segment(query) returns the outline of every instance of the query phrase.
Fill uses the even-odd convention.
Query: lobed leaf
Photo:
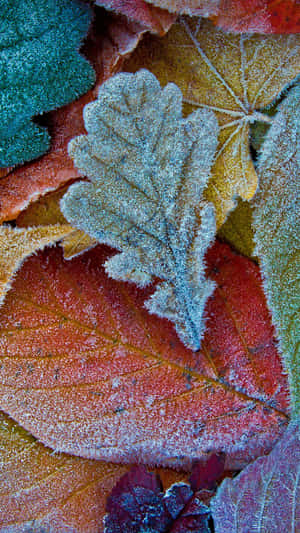
[[[211,502],[212,511],[216,533],[255,533],[286,532],[295,533],[300,530],[300,493],[299,489],[300,467],[300,430],[299,420],[291,423],[286,431],[269,455],[258,458],[255,462],[246,467],[235,479],[225,479],[219,488],[216,495]]]
[[[50,142],[47,130],[31,122],[32,117],[65,105],[87,91],[95,82],[95,75],[91,66],[78,52],[80,44],[87,33],[91,20],[91,13],[86,5],[77,0],[41,0],[33,3],[27,0],[0,0],[0,63],[1,67],[0,120],[0,167],[6,167],[34,159],[48,150]]]
[[[174,322],[177,333],[185,345],[195,350],[199,349],[204,330],[203,312],[206,301],[213,291],[214,285],[210,280],[205,279],[203,257],[216,232],[213,207],[205,202],[200,208],[203,190],[206,185],[217,142],[218,125],[212,111],[199,110],[183,120],[181,116],[181,93],[175,85],[170,84],[162,91],[154,75],[142,69],[138,74],[119,74],[105,83],[100,89],[97,101],[85,107],[84,118],[88,135],[75,138],[69,145],[69,152],[81,172],[92,181],[73,184],[61,201],[61,209],[67,220],[73,225],[99,241],[118,249],[122,252],[105,263],[105,270],[112,278],[125,281],[130,280],[143,287],[157,277],[162,280],[145,305],[149,311]]]
[[[186,113],[201,107],[215,112],[220,125],[219,142],[209,183],[204,195],[207,201],[214,203],[218,229],[235,205],[237,195],[246,200],[252,199],[257,187],[257,176],[249,149],[249,125],[256,121],[270,122],[271,118],[263,113],[264,108],[280,95],[284,88],[288,86],[300,72],[300,35],[278,35],[274,36],[256,35],[233,35],[214,28],[211,23],[199,18],[180,18],[178,23],[174,24],[166,36],[160,39],[148,36],[141,43],[125,66],[125,70],[136,71],[142,66],[155,74],[163,85],[169,82],[177,83],[182,92]]]
[[[255,199],[253,215],[253,225],[255,232],[256,252],[261,262],[261,266],[264,277],[264,286],[269,306],[272,312],[272,318],[276,328],[285,368],[289,377],[292,407],[295,414],[299,414],[300,406],[300,332],[299,328],[300,292],[300,216],[299,185],[300,163],[300,129],[299,122],[300,100],[300,85],[292,89],[280,105],[278,112],[264,142],[258,165],[258,171],[260,182],[260,187]]]
[[[48,249],[28,259],[19,272],[0,312],[0,407],[40,440],[54,449],[86,457],[117,462],[155,464],[189,468],[193,459],[202,457],[208,451],[227,453],[227,468],[240,468],[258,456],[269,451],[282,433],[287,422],[287,386],[262,290],[258,267],[248,259],[233,253],[227,245],[218,243],[209,252],[207,258],[209,276],[216,282],[217,288],[206,309],[207,327],[201,351],[196,354],[182,346],[168,321],[147,313],[141,304],[153,291],[153,287],[142,290],[128,283],[116,282],[105,275],[102,265],[112,252],[100,246],[70,261],[63,261],[60,248]]]

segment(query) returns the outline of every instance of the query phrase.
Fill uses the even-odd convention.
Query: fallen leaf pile
[[[299,213],[300,6],[298,0],[26,0],[17,2],[0,0],[0,428],[0,533],[295,533],[300,530],[299,485],[300,462]]]

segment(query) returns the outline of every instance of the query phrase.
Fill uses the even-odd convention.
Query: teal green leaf
[[[88,90],[94,83],[95,75],[91,65],[78,52],[82,39],[86,36],[91,20],[91,12],[88,6],[76,0],[17,0],[0,0],[0,167],[6,167],[34,159],[49,149],[50,139],[47,130],[33,123],[31,119],[35,116],[67,104]]]
[[[122,73],[108,80],[100,89],[98,100],[85,106],[84,119],[88,135],[74,138],[69,145],[69,152],[79,170],[92,181],[73,184],[61,201],[62,212],[70,223],[101,242],[117,248],[120,252],[105,263],[106,272],[114,279],[134,282],[140,286],[148,284],[156,277],[162,279],[145,305],[150,312],[169,319],[174,323],[178,334],[185,345],[195,350],[199,349],[204,329],[203,313],[206,300],[213,293],[214,283],[204,277],[204,255],[215,234],[215,218],[213,205],[203,201],[202,194],[207,183],[217,143],[218,125],[214,112],[208,110],[199,110],[182,119],[182,94],[178,87],[171,83],[162,90],[157,79],[149,71],[141,70],[136,74]]]
[[[254,204],[253,221],[255,232],[256,252],[259,257],[264,278],[264,285],[269,306],[277,332],[284,363],[289,379],[292,409],[295,415],[300,412],[300,338],[299,323],[300,293],[300,230],[299,176],[300,164],[300,86],[295,86],[280,105],[279,110],[267,135],[258,164],[259,188]]]

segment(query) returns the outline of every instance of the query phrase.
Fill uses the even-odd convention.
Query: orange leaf
[[[47,125],[51,134],[52,140],[50,152],[30,163],[15,169],[0,180],[0,222],[13,219],[33,201],[37,200],[40,196],[56,189],[79,175],[67,153],[67,146],[70,139],[79,134],[84,133],[84,125],[82,115],[83,107],[89,102],[95,99],[100,85],[113,74],[120,70],[124,58],[134,49],[142,35],[146,30],[135,23],[127,22],[125,18],[106,16],[101,12],[94,22],[95,33],[91,33],[83,54],[90,60],[96,71],[97,79],[95,87],[75,102],[47,115]]]
[[[0,460],[1,464],[0,483],[0,532],[12,531],[16,532],[33,531],[30,527],[35,527],[35,531],[48,531],[63,532],[72,530],[73,533],[103,533],[103,518],[106,513],[105,508],[107,499],[112,489],[122,475],[129,470],[127,466],[79,458],[55,453],[37,441],[8,417],[0,412]],[[165,487],[184,478],[182,474],[165,469],[158,471],[164,482]]]
[[[110,251],[102,245],[70,261],[63,261],[60,248],[48,250],[28,259],[19,273],[0,313],[1,366],[0,371],[0,407],[41,441],[55,449],[81,456],[122,462],[135,462],[189,468],[192,459],[208,451],[224,451],[227,455],[227,468],[239,468],[270,449],[282,433],[287,422],[287,384],[278,355],[257,265],[246,258],[233,253],[228,245],[217,243],[208,254],[208,273],[219,285],[207,305],[207,328],[202,350],[196,354],[181,344],[170,322],[148,314],[141,304],[153,289],[141,290],[128,283],[116,282],[106,277],[102,266]]]
[[[95,0],[95,4],[117,12],[126,16],[130,19],[140,23],[153,33],[156,33],[162,36],[167,32],[171,25],[176,19],[176,15],[171,15],[168,11],[149,5],[143,0]]]

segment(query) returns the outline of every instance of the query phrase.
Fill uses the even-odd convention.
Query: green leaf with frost
[[[284,363],[289,379],[291,398],[291,405],[295,415],[300,412],[300,333],[299,327],[300,291],[300,212],[299,191],[300,157],[300,86],[295,86],[280,105],[279,110],[267,135],[258,164],[258,171],[260,183],[259,189],[254,203],[253,224],[255,231],[256,252],[261,262],[265,290],[279,339],[279,344],[282,354]]]
[[[91,12],[88,6],[77,0],[0,0],[0,167],[6,167],[34,159],[49,149],[49,136],[47,130],[33,123],[31,119],[37,115],[67,104],[88,90],[94,83],[95,75],[91,65],[78,52],[81,42],[88,30],[91,20]]]
[[[184,344],[195,350],[199,349],[204,329],[203,311],[206,301],[214,289],[214,283],[204,277],[204,255],[215,234],[215,219],[213,205],[202,201],[202,194],[207,182],[217,143],[218,123],[212,111],[199,109],[186,118],[182,118],[182,95],[178,87],[170,83],[163,90],[154,75],[144,69],[135,74],[122,73],[112,78],[101,86],[97,101],[86,105],[84,112],[84,120],[88,135],[74,138],[69,145],[69,152],[79,170],[91,180],[73,184],[61,201],[61,209],[68,221],[102,243],[115,247],[121,252],[106,262],[105,267],[107,273],[114,279],[134,282],[140,286],[145,286],[156,277],[161,279],[154,293],[145,304],[149,311],[174,322],[178,334]]]

